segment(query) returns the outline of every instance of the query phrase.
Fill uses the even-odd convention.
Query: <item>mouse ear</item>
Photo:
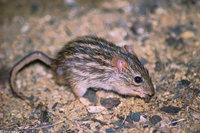
[[[133,46],[127,45],[124,46],[124,47],[128,53],[129,52],[131,54],[132,54],[136,55],[133,49]]]
[[[118,71],[121,72],[124,70],[126,70],[127,66],[128,66],[127,61],[123,58],[119,56],[115,56],[114,58],[113,56],[112,62],[111,60],[112,66],[117,67]]]

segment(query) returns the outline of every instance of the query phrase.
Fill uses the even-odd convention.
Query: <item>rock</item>
[[[120,104],[120,100],[117,98],[101,98],[100,102],[102,106],[106,107],[108,109],[113,109],[111,108],[116,107]]]
[[[115,132],[112,128],[108,128],[107,130],[106,128],[106,133],[115,133]]]
[[[98,113],[103,111],[104,109],[105,111],[105,107],[101,106],[90,106],[87,108],[88,112],[93,113]]]
[[[143,128],[146,128],[151,125],[149,121],[146,121],[143,126]]]
[[[146,33],[148,33],[152,31],[152,24],[148,22],[136,21],[135,20],[130,28],[130,30],[131,30],[133,34],[138,35],[142,35]]]
[[[170,35],[170,36],[165,39],[165,41],[168,46],[172,46],[176,48],[175,49],[179,50],[183,48],[185,45],[185,43],[182,37],[178,38],[174,37]]]
[[[50,121],[49,120],[48,110],[46,109],[42,109],[41,111],[40,118],[40,122],[42,123]]]
[[[3,119],[4,116],[3,113],[0,113],[0,119]]]
[[[193,32],[189,31],[186,31],[182,33],[181,36],[182,38],[187,39],[193,38],[195,36]]]
[[[122,28],[116,28],[109,32],[109,33],[112,37],[118,39],[116,40],[121,41],[127,36],[127,32]]]
[[[130,117],[133,121],[138,122],[140,121],[140,113],[136,113],[130,112]]]
[[[144,65],[148,63],[148,60],[144,58],[142,58],[141,57],[140,62]]]
[[[35,97],[33,96],[35,95],[31,94],[32,95],[27,98],[31,101],[33,101]]]
[[[103,115],[104,119],[107,120],[111,119],[112,117],[112,115],[108,114]]]
[[[194,91],[195,96],[199,96],[198,95],[200,92],[200,90],[197,88],[195,88]]]
[[[178,93],[174,95],[173,98],[174,99],[178,99],[179,97],[179,93]]]
[[[167,127],[160,127],[159,130],[159,132],[164,133],[170,133],[171,131],[171,129]]]
[[[180,81],[181,85],[186,86],[190,85],[191,82],[187,80],[182,80]]]
[[[176,35],[178,36],[183,32],[184,26],[182,25],[177,25],[173,27],[170,27],[170,31]]]
[[[150,118],[150,122],[154,125],[161,121],[162,119],[160,116],[156,115],[155,115]]]
[[[157,61],[156,61],[154,70],[158,72],[161,71],[162,67],[162,66],[161,62]]]
[[[76,5],[77,4],[75,0],[64,0],[64,4],[69,5]]]
[[[160,110],[170,114],[173,115],[177,114],[181,109],[181,108],[174,106],[165,106],[160,109]]]
[[[151,13],[154,13],[157,8],[160,4],[160,2],[155,0],[151,0],[147,1],[143,1],[138,5],[139,13],[143,15],[147,15]]]
[[[84,95],[85,98],[88,98],[91,103],[96,103],[97,101],[96,96],[97,98],[96,93],[96,91],[92,89],[88,89],[88,91],[86,91],[86,93]]]
[[[54,103],[54,105],[52,107],[52,109],[55,109],[58,104],[58,102]]]
[[[113,123],[118,126],[123,126],[124,124],[124,122],[120,120],[118,120]]]
[[[23,33],[27,32],[30,28],[31,27],[27,24],[25,25],[21,28],[21,32]]]
[[[39,4],[37,3],[33,3],[31,6],[31,12],[34,13],[39,9]]]

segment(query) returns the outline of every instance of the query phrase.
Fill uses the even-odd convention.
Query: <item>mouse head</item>
[[[132,95],[139,96],[143,98],[150,98],[148,97],[154,95],[154,89],[148,70],[145,68],[144,67],[137,57],[133,50],[130,46],[125,46],[123,50],[125,50],[119,55],[114,56],[111,63],[112,63],[112,66],[116,68],[116,79],[118,83],[116,84],[118,84],[115,88],[116,91],[121,94],[128,95]]]

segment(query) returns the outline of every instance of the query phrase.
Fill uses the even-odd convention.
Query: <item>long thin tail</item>
[[[18,90],[15,83],[15,80],[17,73],[27,65],[31,63],[36,61],[40,61],[47,65],[48,66],[50,66],[52,61],[52,58],[49,57],[43,53],[39,51],[34,51],[36,52],[33,52],[26,56],[18,62],[15,65],[12,69],[10,73],[10,76],[9,81],[11,89],[14,95],[24,100],[27,99],[27,96],[23,95],[23,93]]]

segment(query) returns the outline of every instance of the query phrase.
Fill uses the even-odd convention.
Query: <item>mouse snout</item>
[[[147,95],[144,99],[145,102],[148,103],[149,103],[152,97],[152,96]]]
[[[153,96],[155,93],[154,85],[151,83],[149,83],[147,88],[147,85],[146,88],[147,93],[145,93],[149,96]]]
[[[154,95],[155,94],[154,89],[155,88],[150,88],[152,89],[145,94],[147,94],[144,99],[146,103],[149,103],[151,99]]]

